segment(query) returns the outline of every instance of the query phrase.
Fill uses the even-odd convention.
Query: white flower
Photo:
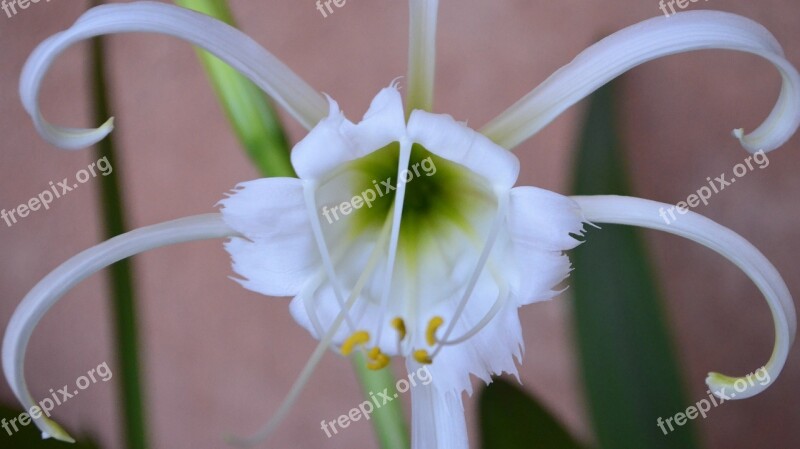
[[[42,42],[26,64],[20,85],[23,102],[41,136],[61,148],[76,149],[96,143],[111,131],[111,121],[94,130],[66,129],[48,124],[41,115],[37,99],[40,84],[54,58],[73,43],[100,34],[143,31],[174,35],[211,51],[249,77],[310,130],[293,150],[291,159],[299,178],[265,178],[241,184],[222,202],[222,213],[195,217],[144,228],[112,239],[71,259],[41,281],[21,302],[9,325],[3,345],[3,367],[12,389],[25,407],[35,404],[24,381],[23,360],[28,340],[41,317],[70,287],[116,260],[159,246],[202,238],[231,237],[226,244],[242,286],[269,296],[292,296],[291,316],[321,342],[273,420],[249,442],[268,436],[296,398],[323,352],[329,348],[346,355],[357,349],[365,352],[370,368],[382,369],[392,356],[405,356],[409,371],[428,364],[433,383],[412,388],[413,447],[467,448],[462,392],[470,391],[470,374],[489,382],[491,374],[515,373],[523,351],[517,308],[556,296],[555,288],[571,271],[565,251],[576,246],[584,222],[632,224],[678,234],[708,246],[733,261],[755,281],[769,303],[776,326],[776,347],[765,367],[773,380],[782,368],[795,335],[796,321],[792,298],[778,272],[755,248],[730,230],[691,212],[669,226],[657,215],[662,204],[636,198],[605,196],[571,198],[533,187],[515,187],[520,163],[509,150],[537,132],[564,110],[625,70],[657,57],[695,49],[720,48],[751,52],[772,62],[783,76],[783,88],[773,112],[760,127],[746,136],[740,129],[734,132],[748,151],[771,150],[783,144],[800,125],[800,77],[772,36],[761,25],[732,14],[702,11],[652,19],[625,29],[593,45],[477,133],[448,115],[431,114],[437,0],[410,0],[411,43],[406,110],[395,84],[378,93],[361,123],[348,122],[333,99],[326,100],[259,45],[235,29],[199,14],[160,3],[138,2],[97,7],[84,14],[73,27]],[[43,417],[35,421],[45,436],[71,440],[55,422]],[[706,381],[715,392],[737,379],[712,373]],[[736,397],[750,397],[765,388],[758,384]]]

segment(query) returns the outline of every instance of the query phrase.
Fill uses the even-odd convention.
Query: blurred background
[[[220,448],[224,433],[247,434],[271,417],[317,342],[288,317],[288,300],[262,297],[231,281],[230,259],[217,240],[158,249],[135,258],[148,418],[153,448]],[[122,177],[131,228],[215,210],[214,204],[237,183],[259,176],[239,147],[191,46],[172,38],[137,34],[111,37],[106,43],[119,158],[113,170]],[[760,58],[739,53],[709,51],[680,55],[649,63],[625,75],[618,89],[622,134],[635,195],[675,204],[748,156],[729,133],[735,127],[751,130],[770,112],[781,82],[777,70]],[[597,39],[625,26],[662,14],[657,1],[614,1],[441,0],[435,111],[448,113],[477,129]],[[240,27],[314,86],[335,98],[350,119],[359,119],[378,90],[406,72],[408,2],[397,0],[350,1],[324,19],[311,1],[275,0],[264,2],[230,0]],[[675,237],[648,231],[647,236],[690,404],[706,397],[706,372],[747,373],[763,364],[773,348],[773,329],[769,312],[759,292],[738,269],[704,247]],[[20,103],[17,89],[20,71],[28,55],[43,39],[70,26],[88,6],[88,1],[34,3],[11,18],[0,12],[0,137],[0,208],[10,209],[97,160],[91,151],[63,152],[40,140]],[[746,237],[774,263],[795,295],[800,294],[800,267],[795,254],[799,249],[800,137],[769,155],[770,167],[752,172],[696,210]],[[96,199],[99,182],[91,181],[9,228],[0,221],[0,323],[4,327],[19,301],[35,283],[64,260],[102,240]],[[26,363],[29,384],[36,398],[69,383],[106,361],[114,367],[105,275],[96,275],[76,287],[47,315],[33,337]],[[580,440],[593,441],[577,366],[567,293],[555,300],[521,309],[527,354],[519,373],[525,389],[539,398]],[[800,448],[800,349],[795,345],[781,378],[765,393],[744,401],[728,402],[695,423],[705,448]],[[321,419],[332,420],[363,400],[350,363],[330,353],[268,447],[377,448],[369,423],[360,420],[330,440],[319,429]],[[520,182],[567,194],[583,102],[515,151],[523,164]],[[40,94],[46,117],[59,125],[92,126],[88,97],[87,45],[78,45],[56,62]],[[56,419],[70,428],[94,435],[105,448],[121,448],[114,379],[93,386],[54,411]],[[738,13],[764,24],[784,46],[789,61],[800,67],[800,4],[794,0],[712,0],[688,5]],[[285,121],[292,143],[303,137],[303,128],[286,116]],[[473,444],[477,447],[474,400],[466,400]],[[1,382],[0,403],[16,404],[5,382]]]

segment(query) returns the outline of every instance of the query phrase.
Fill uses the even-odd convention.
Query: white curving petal
[[[438,0],[409,0],[409,7],[410,12],[409,37],[408,94],[406,100],[408,112],[418,109],[432,111],[434,86],[436,51],[436,33],[438,9]]]
[[[668,225],[661,215],[662,211],[675,206],[644,199],[611,195],[605,196],[579,196],[571,197],[580,205],[587,220],[594,223],[608,223],[632,225],[664,231],[693,240],[721,254],[744,271],[762,292],[770,308],[775,326],[775,345],[769,361],[762,367],[768,374],[768,383],[751,382],[745,377],[731,377],[713,372],[709,373],[706,382],[713,392],[719,396],[735,392],[731,399],[742,399],[758,394],[772,384],[782,370],[795,337],[797,324],[795,309],[791,295],[785,283],[776,269],[753,245],[731,230],[691,211],[683,215],[676,215],[676,219]],[[743,390],[735,387],[743,381]]]
[[[137,32],[144,32],[168,35],[182,39],[206,50],[223,60],[259,86],[304,126],[309,130],[327,114],[327,103],[323,97],[274,56],[242,32],[218,20],[190,10],[162,3],[143,1],[129,3],[98,6],[87,11],[68,29],[52,36],[40,44],[30,56],[23,69],[20,82],[20,94],[24,106],[42,137],[52,144],[65,149],[79,149],[94,144],[111,132],[113,125],[110,120],[97,129],[64,128],[49,124],[42,116],[38,103],[39,89],[48,70],[57,57],[68,48],[79,41],[106,34]]]
[[[87,277],[120,260],[151,249],[173,244],[206,239],[231,237],[239,235],[225,224],[219,214],[206,214],[171,221],[138,229],[110,239],[71,258],[42,279],[25,297],[12,315],[4,336],[2,358],[4,374],[13,392],[27,411],[36,404],[30,393],[24,378],[24,357],[28,343],[35,327],[51,307],[67,292]],[[62,441],[75,442],[57,423],[44,416],[34,420],[45,438],[52,437]]]
[[[614,33],[580,53],[574,60],[557,71],[541,84],[485,126],[481,132],[505,148],[513,148],[542,129],[565,110],[619,75],[645,62],[665,56],[689,51],[711,49],[735,50],[758,55],[775,65],[782,77],[782,88],[776,104],[767,119],[756,129],[746,136],[740,128],[733,132],[744,148],[753,154],[759,150],[770,151],[785,143],[796,131],[800,123],[800,77],[794,66],[785,59],[783,51],[776,39],[761,25],[749,19],[730,13],[714,11],[689,11],[666,17],[662,16],[644,21]]]

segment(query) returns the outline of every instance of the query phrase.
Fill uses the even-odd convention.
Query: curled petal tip
[[[45,417],[43,417],[36,421],[42,431],[42,438],[47,439],[51,438],[68,443],[74,443],[77,441],[69,435],[59,424],[52,420]]]
[[[70,128],[61,127],[49,124],[42,119],[35,121],[35,125],[45,140],[53,145],[66,150],[79,150],[93,145],[99,142],[109,135],[114,130],[114,119],[111,117],[99,127],[94,129]]]
[[[746,376],[738,377],[733,377],[711,371],[706,378],[706,383],[712,393],[716,396],[724,400],[737,399],[745,399],[756,395],[766,390],[769,385],[772,378],[769,374],[766,367],[761,367],[756,373],[762,372],[766,374],[766,377],[757,376],[753,373]]]

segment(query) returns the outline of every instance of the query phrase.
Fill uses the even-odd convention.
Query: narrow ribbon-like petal
[[[148,32],[173,36],[185,40],[210,52],[229,64],[261,88],[283,107],[307,129],[311,128],[327,114],[327,104],[324,98],[274,56],[242,32],[220,21],[192,11],[167,4],[152,2],[135,2],[126,4],[105,5],[91,9],[81,16],[71,28],[50,37],[37,47],[26,63],[21,76],[20,93],[24,107],[33,120],[38,132],[50,143],[65,149],[77,149],[89,146],[104,138],[114,128],[111,120],[96,129],[66,128],[52,125],[43,118],[38,103],[40,85],[54,60],[66,49],[79,41],[106,34],[134,32]]]
[[[410,0],[409,51],[408,81],[409,91],[407,97],[407,108],[409,112],[415,109],[432,111],[435,70],[435,49],[438,8],[438,0]]]
[[[205,239],[232,237],[239,235],[225,224],[219,214],[206,214],[163,223],[138,229],[116,237],[78,254],[57,268],[40,281],[23,299],[11,318],[4,337],[2,359],[4,373],[12,390],[26,410],[30,410],[36,403],[30,393],[24,378],[24,357],[29,340],[35,327],[51,307],[67,292],[85,278],[120,260],[145,251],[167,245]],[[45,438],[52,437],[62,441],[75,442],[57,423],[44,416],[34,420]]]
[[[785,363],[790,348],[794,341],[797,326],[795,309],[791,295],[785,283],[776,269],[756,248],[736,233],[696,213],[689,211],[668,225],[660,215],[663,210],[674,206],[638,198],[618,196],[578,196],[572,198],[580,205],[587,220],[591,222],[633,225],[664,231],[693,240],[719,253],[735,264],[747,274],[765,296],[774,320],[776,339],[771,357],[764,367],[772,382],[754,384],[744,377],[731,377],[716,373],[709,373],[706,382],[713,392],[718,395],[735,392],[730,398],[739,399],[750,397],[763,391],[777,378]]]
[[[784,57],[782,48],[769,31],[756,22],[734,14],[712,11],[690,11],[676,14],[668,18],[662,16],[644,21],[613,34],[582,52],[571,62],[557,71],[541,84],[485,126],[481,132],[505,148],[513,148],[542,129],[565,110],[603,85],[626,71],[643,63],[660,57],[693,50],[710,49],[736,50],[761,56],[775,65],[782,77],[782,88],[775,107],[762,125],[746,136],[740,128],[733,132],[744,148],[753,154],[759,150],[770,151],[785,143],[795,132],[800,124],[800,77],[797,71]]]

